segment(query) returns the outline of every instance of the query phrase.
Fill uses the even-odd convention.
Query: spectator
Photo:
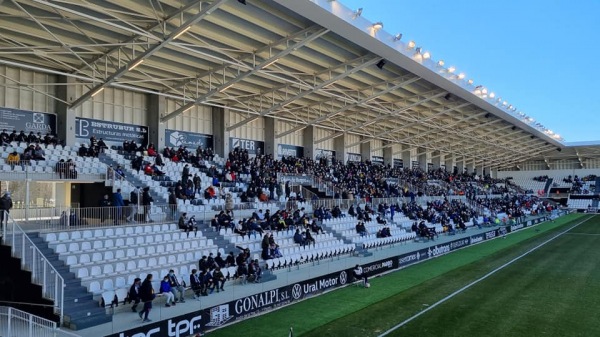
[[[121,192],[121,188],[117,189],[117,192],[113,193],[113,205],[115,208],[115,213],[114,224],[116,225],[121,221],[122,217],[122,210],[125,205],[123,199]]]
[[[225,261],[225,266],[227,267],[231,267],[236,265],[234,253],[232,252],[230,252],[226,258]]]
[[[160,287],[160,293],[166,296],[166,307],[170,307],[172,305],[176,305],[175,298],[175,296],[172,290],[169,280],[169,276],[167,275],[166,275],[161,282]]]
[[[126,222],[135,222],[136,214],[137,216],[139,197],[139,187],[135,187],[130,193],[129,205],[130,207],[130,213],[126,219]]]
[[[175,220],[177,215],[177,206],[178,208],[177,201],[177,197],[174,190],[171,188],[169,191],[168,201],[169,205],[169,216],[170,220]]]
[[[10,192],[6,191],[2,197],[0,199],[0,231],[3,227],[3,225],[7,219],[11,209],[12,209],[13,205]]]
[[[200,297],[202,293],[202,286],[200,277],[197,270],[193,268],[190,277],[190,282],[191,288],[194,294],[194,298],[200,301]]]
[[[312,236],[309,230],[306,230],[305,233],[305,244],[310,245],[311,242],[314,245],[316,245],[316,241],[315,240]]]
[[[296,231],[294,235],[294,242],[297,244],[304,246],[306,243],[305,237],[301,234],[299,229],[296,229]]]
[[[14,171],[15,164],[16,165],[17,165],[21,164],[21,166],[23,166],[22,163],[20,163],[20,156],[16,150],[14,151],[8,155],[7,160],[7,164],[9,164]]]
[[[144,208],[144,218],[146,222],[153,222],[150,217],[150,211],[151,203],[153,202],[153,198],[150,195],[149,191],[149,187],[144,187],[142,195],[142,204]]]
[[[174,296],[176,302],[178,301],[177,298],[177,293],[179,293],[179,298],[179,302],[184,303],[185,303],[184,294],[185,290],[184,286],[180,283],[176,275],[175,274],[173,269],[172,268],[167,276],[171,288],[171,292]]]
[[[226,262],[222,257],[221,253],[219,252],[217,252],[217,256],[215,258],[215,262],[218,267],[223,268],[226,266]]]
[[[41,147],[39,144],[37,144],[33,152],[33,159],[36,160],[41,161],[45,160],[45,152]]]
[[[185,164],[182,173],[182,181],[181,179],[182,184],[187,185],[188,180],[190,175],[190,171],[189,166],[188,164]]]
[[[368,235],[367,229],[362,221],[359,221],[356,226],[356,232],[361,235],[359,236],[364,236]]]
[[[152,322],[148,317],[150,312],[152,308],[152,302],[155,297],[154,290],[152,286],[152,280],[153,276],[152,274],[148,274],[145,279],[140,288],[140,296],[141,300],[144,304],[143,310],[139,312],[139,316],[142,320],[143,317],[143,322]]]
[[[262,270],[257,259],[252,261],[251,261],[248,267],[249,282],[250,281],[255,283],[259,283],[262,277]]]
[[[132,307],[131,308],[132,312],[137,312],[137,306],[140,302],[141,300],[140,295],[141,279],[139,278],[135,278],[133,283],[130,288],[129,291],[128,295],[129,303],[134,303]]]
[[[125,174],[121,166],[119,165],[118,165],[114,172],[115,174],[115,179],[122,180],[124,180],[125,176]]]
[[[225,276],[224,275],[221,271],[220,267],[216,267],[212,275],[214,283],[216,287],[217,293],[220,291],[224,291]]]
[[[72,159],[68,159],[65,164],[66,164],[66,171],[67,179],[77,179],[77,175],[76,166]]]
[[[100,214],[102,224],[105,220],[106,220],[110,218],[110,210],[111,202],[109,198],[108,194],[104,194],[103,200],[102,198],[99,203],[100,209]]]

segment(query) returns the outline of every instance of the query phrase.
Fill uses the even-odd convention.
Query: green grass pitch
[[[577,226],[478,283],[473,285],[392,332],[387,336],[600,336],[600,216],[573,214],[561,218],[554,222],[549,222],[508,235],[506,239],[496,239],[474,246],[370,280],[371,288],[348,287],[297,303],[276,311],[207,333],[212,336],[287,336],[290,327],[294,328],[294,336],[378,336],[422,311],[460,289],[569,228]]]

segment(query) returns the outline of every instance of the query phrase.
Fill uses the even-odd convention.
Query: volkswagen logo
[[[339,278],[340,280],[340,284],[342,285],[346,284],[347,280],[347,275],[346,271],[342,271],[340,274]]]
[[[295,284],[292,289],[292,295],[293,299],[297,300],[301,298],[302,296],[302,286],[299,284]]]

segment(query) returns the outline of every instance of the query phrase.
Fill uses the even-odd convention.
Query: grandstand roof
[[[225,0],[203,1],[179,0],[104,0],[76,1],[4,1],[0,10],[0,63],[74,77],[90,89],[72,103],[72,107],[77,107],[105,87],[110,86],[163,95],[181,103],[178,109],[166,113],[160,118],[165,121],[185,111],[195,104],[224,106],[245,116],[243,121],[228,128],[232,130],[262,116],[270,116],[296,125],[293,129],[276,135],[277,139],[312,124],[335,131],[332,136],[314,140],[316,144],[346,133],[361,134],[364,143],[372,139],[383,139],[385,148],[397,143],[432,151],[449,153],[493,167],[513,167],[516,163],[536,158],[565,147],[560,138],[486,94],[484,90],[416,51],[416,47],[386,32],[336,1],[320,0]]]

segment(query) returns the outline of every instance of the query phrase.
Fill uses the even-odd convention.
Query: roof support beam
[[[165,122],[190,109],[195,105],[203,102],[215,94],[225,90],[236,83],[241,81],[250,76],[262,71],[267,67],[281,58],[295,51],[309,43],[326,34],[329,30],[322,28],[310,33],[308,31],[301,40],[289,45],[283,50],[278,52],[252,67],[250,71],[240,74],[232,79],[227,81],[221,85],[208,91],[208,92],[196,98],[194,102],[187,103],[174,111],[169,113],[161,118],[161,122]],[[228,128],[229,131],[232,128]]]
[[[395,110],[388,114],[383,114],[373,119],[368,121],[351,127],[342,131],[338,132],[326,137],[314,141],[314,144],[318,144],[327,140],[339,137],[345,133],[376,123],[382,120],[390,118],[408,111],[417,106],[432,100],[436,98],[444,96],[447,92],[440,92],[436,94],[417,101],[406,106],[400,109]],[[421,97],[424,95],[417,95],[414,97]]]
[[[346,66],[345,71],[331,78],[320,83],[309,90],[303,91],[293,96],[282,101],[263,111],[260,114],[239,122],[227,128],[228,132],[256,119],[267,115],[272,112],[308,95],[313,93],[352,74],[360,71],[367,67],[375,64],[381,60],[381,58],[377,57],[369,59],[357,66]]]
[[[365,106],[368,102],[376,98],[386,94],[404,87],[417,81],[421,79],[418,77],[413,77],[409,79],[397,84],[387,88],[374,94],[368,96],[354,103],[344,106],[341,108],[324,115],[320,117],[307,122],[306,124],[297,126],[291,129],[279,134],[274,137],[276,138],[280,138],[292,133],[296,132],[311,125],[317,124],[355,107],[361,106]]]
[[[86,101],[109,85],[123,75],[137,66],[142,62],[166,46],[172,41],[183,33],[190,29],[188,28],[195,24],[211,13],[228,0],[217,0],[208,5],[199,12],[173,31],[163,40],[157,44],[154,45],[138,56],[134,58],[110,76],[102,83],[95,86],[72,103],[70,108],[74,109],[78,107]]]

